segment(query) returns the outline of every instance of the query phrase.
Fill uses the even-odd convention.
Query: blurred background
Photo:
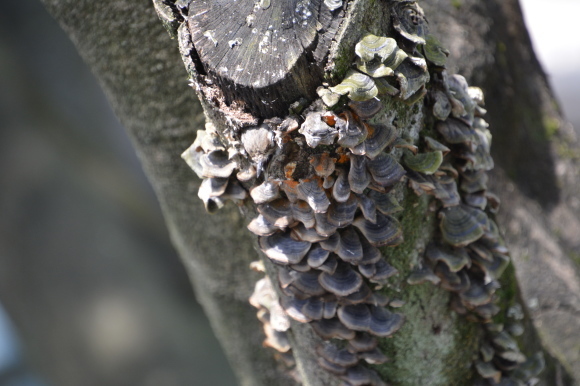
[[[0,1],[0,386],[135,385],[236,385],[235,380],[202,312],[194,297],[183,268],[170,244],[157,202],[123,129],[113,114],[95,80],[64,33],[50,17],[38,0]],[[574,17],[580,14],[580,2],[576,0],[553,0],[547,8],[545,0],[522,0],[522,4],[534,44],[569,121],[580,129],[580,39],[573,40],[574,31],[566,32],[563,27],[575,28]]]
[[[187,276],[169,241],[158,204],[123,128],[115,117],[94,78],[64,33],[38,0],[0,1],[0,385],[109,386],[235,385],[235,380],[204,315],[194,298]]]
[[[565,117],[576,128],[576,134],[580,136],[580,39],[574,31],[578,23],[577,18],[580,13],[580,0],[551,0],[547,2],[543,0],[520,0],[527,26],[530,33],[536,54],[542,64],[562,109]]]

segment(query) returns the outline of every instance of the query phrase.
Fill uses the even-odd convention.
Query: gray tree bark
[[[258,277],[247,268],[257,255],[242,218],[235,208],[227,207],[214,216],[206,215],[196,193],[200,183],[178,156],[193,142],[195,131],[203,126],[201,110],[186,82],[187,77],[178,54],[176,42],[170,41],[150,4],[139,3],[133,0],[101,1],[44,0],[46,6],[72,38],[84,58],[100,80],[117,114],[128,130],[161,203],[172,238],[190,275],[198,298],[204,307],[242,385],[265,385],[290,383],[261,344],[261,326],[247,300]],[[531,49],[517,1],[451,2],[430,0],[422,2],[432,29],[451,51],[452,72],[463,73],[471,83],[484,89],[494,141],[497,170],[494,186],[504,204],[498,221],[504,224],[524,299],[533,301],[532,315],[548,349],[579,379],[580,359],[577,352],[580,308],[578,268],[570,258],[580,250],[578,234],[580,206],[573,193],[578,191],[578,163],[568,155],[578,148],[571,131],[564,124],[542,72]],[[471,375],[448,370],[466,352],[455,349],[462,344],[469,354],[475,348],[466,343],[474,333],[461,319],[446,308],[447,294],[424,286],[415,287],[409,297],[417,299],[416,306],[408,308],[408,332],[395,336],[396,344],[415,345],[404,340],[414,336],[422,344],[406,351],[410,358],[399,358],[384,370],[398,384],[412,384],[431,379],[436,384],[459,384]],[[440,337],[456,337],[454,348],[444,357],[427,349],[433,341],[432,325],[444,326]],[[550,365],[542,378],[546,384],[571,383],[557,362],[549,361]],[[539,346],[530,325],[531,336],[529,353]],[[421,201],[413,217],[420,217],[427,204]],[[433,368],[439,368],[439,380],[433,380]],[[545,325],[549,322],[561,327],[555,330]],[[422,315],[422,305],[429,304]]]

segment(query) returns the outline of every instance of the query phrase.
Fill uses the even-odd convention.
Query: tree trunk
[[[118,116],[130,132],[144,166],[159,197],[172,238],[191,277],[195,289],[242,385],[292,384],[262,345],[261,326],[247,300],[259,275],[247,269],[257,255],[238,209],[227,205],[215,215],[207,217],[196,195],[200,183],[178,156],[190,146],[202,124],[201,109],[185,85],[186,75],[180,63],[176,46],[161,29],[151,6],[128,0],[95,2],[44,0],[45,4],[66,30],[103,85]],[[554,124],[562,122],[543,75],[532,52],[516,1],[496,1],[483,4],[473,1],[442,3],[438,1],[422,1],[431,28],[451,51],[448,63],[485,91],[498,167],[493,185],[504,203],[498,222],[506,224],[506,236],[516,263],[526,254],[530,258],[517,267],[524,299],[538,299],[537,322],[556,316],[557,324],[579,323],[574,314],[580,311],[575,267],[565,254],[579,249],[577,237],[579,207],[573,195],[578,165],[560,155],[575,147],[563,125],[554,135]],[[448,309],[449,293],[428,283],[409,287],[405,280],[420,257],[416,246],[425,244],[436,227],[435,214],[428,214],[429,199],[407,195],[402,222],[406,240],[388,259],[399,271],[399,281],[406,304],[400,311],[406,315],[406,326],[380,345],[393,360],[377,368],[381,375],[396,384],[465,384],[472,376],[471,359],[477,350],[480,328]],[[202,101],[208,116],[218,128],[227,124],[224,116],[237,119],[238,125],[285,113],[287,105],[301,96],[311,100],[324,72],[324,63],[314,44],[327,49],[332,35],[303,41],[313,56],[296,55],[291,68],[276,68],[295,75],[262,80],[225,77],[219,67],[205,73],[221,87],[222,95]],[[337,38],[340,48],[334,51],[337,60],[330,79],[336,83],[354,59],[354,44],[364,35],[362,25],[370,32],[381,33],[379,21],[387,21],[386,2],[371,6],[358,1],[349,3],[346,13],[351,28]],[[305,384],[331,384],[332,378],[313,364],[310,330],[294,325],[296,354]],[[572,346],[578,341],[573,329],[559,342],[556,334],[540,326],[547,348],[571,369],[580,368]],[[541,376],[546,384],[571,383],[555,361],[548,358],[548,368]],[[512,270],[502,281],[504,306],[515,302],[517,288]],[[525,354],[533,354],[540,346],[531,324],[527,324]],[[191,59],[191,72],[212,61],[210,49]],[[191,31],[194,39],[213,45],[212,28]],[[421,111],[399,107],[401,120],[422,119]],[[170,30],[180,23],[172,9],[166,8]],[[321,19],[327,32],[337,29],[336,20]],[[557,286],[546,293],[536,283]],[[308,78],[296,83],[298,74],[308,74]],[[553,234],[557,224],[564,229],[560,234]],[[310,61],[318,71],[305,67]],[[269,106],[259,102],[271,97]],[[192,6],[202,7],[204,2],[193,2]],[[568,264],[572,267],[566,273],[561,269]],[[250,86],[260,80],[260,87]],[[240,83],[234,91],[229,86]],[[282,88],[273,86],[288,82]]]

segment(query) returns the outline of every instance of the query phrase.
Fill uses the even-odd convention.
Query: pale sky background
[[[520,0],[528,28],[537,54],[544,68],[557,95],[566,116],[575,126],[576,132],[580,134],[580,37],[578,33],[580,9],[580,0]]]

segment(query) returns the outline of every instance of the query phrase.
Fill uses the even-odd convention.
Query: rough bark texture
[[[129,131],[161,202],[172,237],[190,274],[198,297],[204,306],[242,384],[249,385],[284,384],[270,354],[261,348],[260,325],[247,301],[256,277],[247,268],[256,255],[237,209],[229,207],[214,216],[206,216],[197,195],[197,179],[178,156],[193,142],[196,129],[201,126],[200,111],[186,82],[186,75],[180,62],[176,43],[169,40],[151,5],[131,0],[94,2],[45,0],[45,4],[68,32],[85,59],[99,78],[117,113]],[[463,2],[431,1],[422,2],[432,27],[451,51],[450,62],[475,85],[483,87],[486,93],[490,124],[494,131],[496,159],[503,172],[497,173],[497,190],[504,203],[500,223],[507,224],[506,235],[516,262],[524,299],[538,298],[537,322],[545,322],[551,318],[565,326],[578,324],[579,298],[577,268],[565,254],[579,250],[577,234],[580,206],[574,194],[579,165],[561,155],[574,146],[562,130],[553,133],[550,123],[560,119],[544,77],[531,50],[516,0],[485,2],[468,1]],[[406,313],[410,322],[389,347],[396,353],[406,352],[401,345],[413,346],[410,356],[431,358],[420,362],[406,361],[409,366],[386,366],[382,370],[397,383],[415,384],[434,375],[429,369],[440,367],[439,374],[449,370],[444,363],[455,363],[461,352],[455,351],[444,358],[436,357],[402,338],[423,335],[430,339],[437,335],[452,342],[443,342],[444,347],[461,346],[472,333],[453,326],[459,318],[446,310],[442,315],[439,311],[446,295],[423,284],[407,293],[410,304]],[[557,335],[540,326],[539,331],[549,344],[551,351],[578,372],[577,328],[569,330],[564,341],[557,341]],[[407,226],[413,226],[422,219],[426,203],[420,201]],[[432,334],[434,324],[449,328],[449,334]],[[402,264],[412,262],[414,252],[410,251],[400,267],[402,278],[406,272]],[[557,369],[546,374],[547,384],[555,384]],[[554,291],[542,289],[537,280],[555,286]],[[422,305],[431,301],[435,304],[421,316]],[[408,241],[410,247],[415,240],[412,234]],[[506,183],[511,176],[516,183]]]
[[[134,1],[87,2],[69,1],[44,2],[51,13],[59,20],[99,79],[117,114],[128,129],[163,207],[172,238],[192,278],[197,294],[223,344],[231,348],[228,355],[241,383],[247,385],[274,384],[280,380],[273,357],[261,347],[260,325],[247,301],[257,277],[248,268],[250,262],[255,259],[255,252],[247,236],[237,209],[230,207],[215,216],[207,216],[197,196],[198,183],[193,173],[179,157],[195,138],[195,130],[203,124],[200,108],[187,84],[187,79],[175,42],[170,40],[151,4]]]

